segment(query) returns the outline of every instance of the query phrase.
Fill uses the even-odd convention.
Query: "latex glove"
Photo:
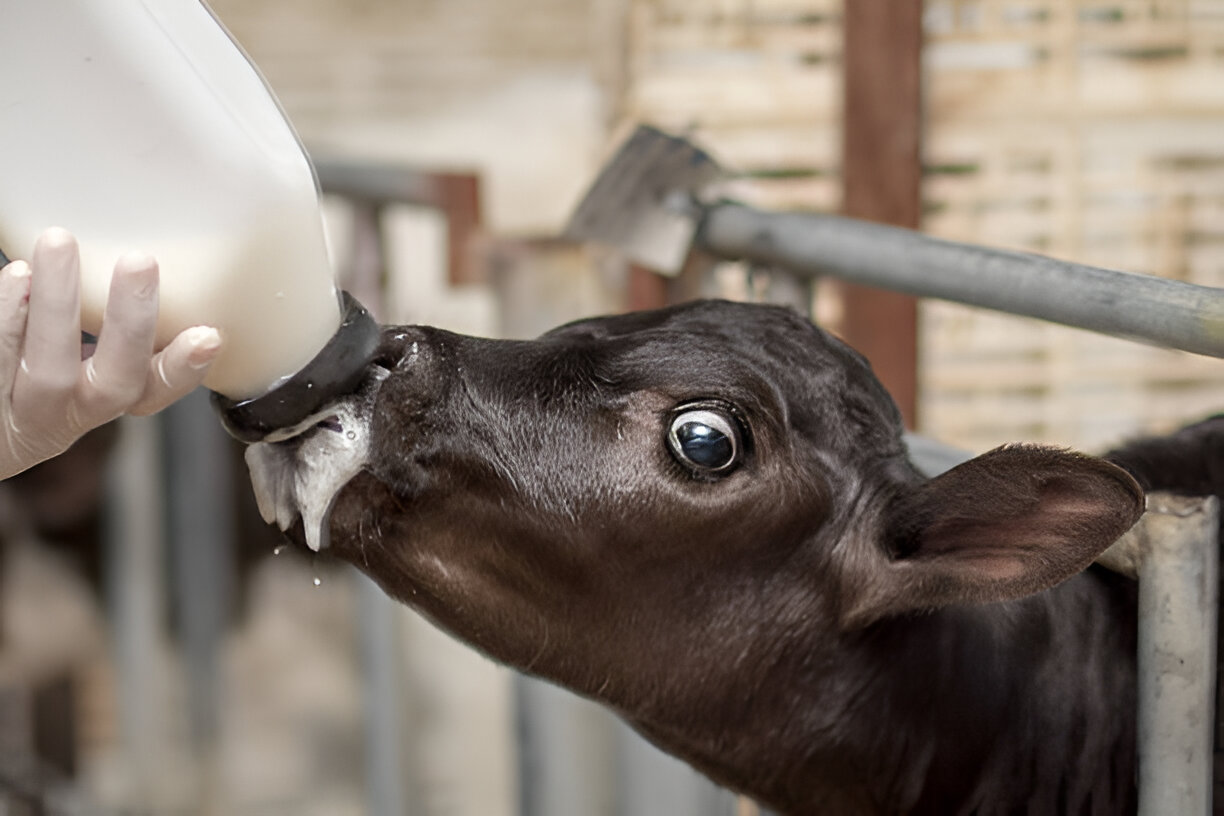
[[[197,387],[221,346],[220,334],[212,327],[193,327],[182,332],[160,352],[154,354],[154,335],[158,306],[159,271],[156,262],[146,254],[130,253],[116,263],[95,353],[83,360],[80,330],[79,259],[77,243],[69,232],[55,227],[39,237],[29,263],[17,260],[0,269],[0,478],[6,478],[66,450],[80,435],[125,413],[146,414],[159,410]]]

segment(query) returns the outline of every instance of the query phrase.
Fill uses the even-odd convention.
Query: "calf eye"
[[[737,423],[724,412],[707,408],[696,408],[679,411],[672,420],[667,437],[672,454],[682,463],[702,473],[715,474],[728,471],[739,461],[741,450],[741,441]]]

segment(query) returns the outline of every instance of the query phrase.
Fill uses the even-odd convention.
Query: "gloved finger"
[[[153,357],[152,363],[148,368],[146,384],[142,396],[127,412],[138,416],[155,413],[188,393],[201,384],[209,366],[218,355],[222,342],[220,334],[214,327],[198,326],[184,330],[164,349]]]
[[[62,228],[52,228],[42,234],[35,245],[30,264],[32,271],[26,331],[21,363],[13,387],[14,409],[19,416],[37,416],[60,402],[71,393],[78,379],[80,365],[79,288],[79,256],[75,238]]]
[[[0,400],[8,401],[20,361],[26,327],[31,276],[30,267],[23,261],[14,261],[0,269]]]
[[[77,419],[85,427],[93,427],[119,415],[139,400],[144,391],[153,351],[158,307],[159,272],[156,260],[142,253],[129,253],[119,260],[114,269],[96,350],[84,363],[85,377],[77,392]]]

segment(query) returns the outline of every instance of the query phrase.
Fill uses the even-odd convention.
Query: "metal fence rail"
[[[1102,269],[1034,255],[936,239],[918,232],[831,215],[768,212],[728,202],[707,208],[696,238],[697,245],[720,258],[750,260],[807,276],[828,276],[918,296],[937,298],[1216,357],[1224,357],[1224,290],[1150,276]]]
[[[1218,592],[1218,502],[1214,496],[1203,499],[1152,495],[1141,536],[1138,650],[1138,757],[1139,811],[1142,816],[1179,813],[1212,813],[1212,783]]]

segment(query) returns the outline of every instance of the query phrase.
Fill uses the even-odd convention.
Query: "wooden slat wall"
[[[591,1],[583,0],[500,0],[494,4],[480,0],[399,0],[390,3],[383,0],[258,0],[211,0],[210,5],[256,59],[300,130],[309,136],[328,130],[333,124],[351,128],[366,122],[384,122],[435,111],[460,97],[483,92],[517,70],[553,67],[564,69],[588,63]]]
[[[840,0],[631,0],[626,89],[621,111],[622,120],[651,122],[666,129],[691,134],[728,165],[753,177],[735,190],[737,195],[770,206],[836,209],[840,202],[840,182],[836,173],[840,151],[841,47]]]
[[[1224,285],[1224,0],[926,0],[923,228],[939,236],[1040,252],[1087,263]],[[633,0],[624,116],[691,133],[729,165],[749,174],[734,192],[760,205],[837,210],[840,202],[841,1],[825,0]],[[921,309],[920,415],[925,432],[976,450],[1019,438],[1095,447],[1142,428],[1166,428],[1224,406],[1219,363],[1046,325],[928,301]]]
[[[1086,263],[1217,285],[1224,283],[1224,5],[1216,0],[1158,0],[1154,2],[1053,2],[1049,0],[928,0],[925,229],[939,236],[1045,253]],[[929,302],[924,307],[922,386],[925,429],[933,435],[979,449],[1013,439],[1034,439],[1095,448],[1139,428],[1163,428],[1224,407],[1224,374],[1218,361],[1152,349],[1071,330]]]
[[[212,0],[211,5],[260,66],[307,145],[316,155],[383,160],[481,174],[484,224],[502,233],[532,236],[559,230],[571,205],[596,167],[605,136],[606,88],[615,87],[623,11],[614,25],[607,20],[624,0],[395,0]]]

